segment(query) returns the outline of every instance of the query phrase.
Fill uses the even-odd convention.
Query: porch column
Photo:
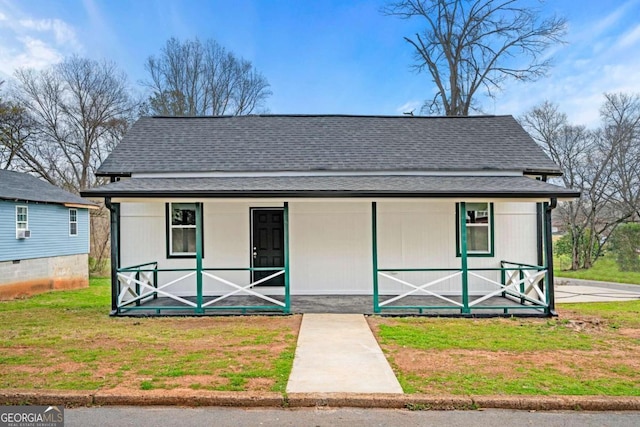
[[[289,254],[289,215],[288,202],[284,202],[283,216],[284,230],[284,267],[285,271],[284,274],[285,296],[285,307],[284,309],[285,313],[290,313],[290,277]]]
[[[203,250],[202,245],[202,223],[203,219],[202,212],[202,203],[195,203],[196,227],[196,240],[195,244],[196,250],[196,282],[197,302],[196,313],[202,313],[205,311],[202,309],[203,299],[203,295],[202,284],[203,280],[202,273],[202,254]]]
[[[374,313],[380,313],[379,300],[378,277],[378,262],[377,239],[377,206],[376,202],[372,202],[371,213],[372,211],[372,254],[373,276],[373,307]]]
[[[545,266],[547,271],[546,276],[547,303],[548,307],[547,314],[555,315],[555,299],[553,263],[552,232],[552,220],[551,215],[552,211],[557,205],[557,199],[552,198],[549,203],[544,203],[544,213],[545,219],[544,224],[545,246]]]
[[[467,247],[466,211],[466,202],[459,202],[459,209],[460,245],[461,266],[462,272],[461,280],[462,282],[462,297],[463,307],[460,311],[465,314],[470,313],[468,291],[468,270]]]
[[[120,242],[119,234],[120,230],[120,203],[111,203],[111,198],[105,198],[105,204],[110,213],[110,253],[111,275],[111,315],[118,314],[119,310],[118,309],[118,273],[120,254],[119,242]]]

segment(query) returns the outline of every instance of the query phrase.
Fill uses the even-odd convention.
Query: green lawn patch
[[[284,391],[291,367],[300,320],[299,316],[264,316],[157,318],[114,318],[108,316],[110,304],[110,287],[108,279],[93,278],[86,289],[45,293],[26,299],[0,302],[0,389],[98,390],[118,387],[147,390],[159,388],[195,388],[229,390],[267,390]]]
[[[640,285],[640,272],[624,272],[620,270],[615,260],[612,256],[608,255],[598,259],[594,264],[592,268],[585,270],[584,269],[575,271],[558,269],[554,269],[554,274],[559,278],[563,277],[590,280],[634,284]],[[553,262],[556,266],[559,264]]]
[[[483,319],[391,318],[371,317],[369,322],[406,393],[472,395],[595,395],[640,396],[640,301],[619,303],[562,304],[558,319]]]

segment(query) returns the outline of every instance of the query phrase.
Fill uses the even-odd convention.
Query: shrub
[[[640,271],[640,224],[636,223],[628,223],[618,226],[611,237],[611,250],[621,271]]]

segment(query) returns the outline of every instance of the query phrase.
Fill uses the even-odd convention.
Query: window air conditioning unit
[[[23,239],[30,238],[31,236],[31,232],[30,230],[22,229],[17,231],[17,239]]]

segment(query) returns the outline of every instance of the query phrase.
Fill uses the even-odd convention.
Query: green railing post
[[[519,277],[520,284],[519,286],[521,295],[522,293],[523,295],[525,291],[524,276],[524,272],[521,265],[518,265],[519,271]],[[525,301],[524,297],[521,296],[520,301],[521,304],[524,305]]]
[[[135,291],[137,296],[141,295],[140,294],[140,283],[139,285],[140,277],[140,271],[137,271],[135,275],[135,281],[136,279],[135,287]],[[136,306],[140,306],[141,302],[142,301],[138,300],[136,302]]]
[[[462,297],[463,307],[460,311],[465,314],[470,313],[468,289],[468,270],[467,247],[466,209],[466,203],[461,201],[459,205],[460,231],[460,246],[461,264],[462,274],[461,278],[462,284]]]
[[[373,307],[374,313],[380,313],[379,299],[378,278],[378,268],[377,235],[377,207],[376,202],[372,202],[371,213],[372,211],[372,254],[373,276]]]
[[[204,311],[202,307],[203,301],[203,287],[202,264],[202,223],[203,219],[202,214],[202,207],[201,203],[195,203],[196,225],[196,282],[197,302],[196,313],[203,313]]]
[[[500,265],[501,267],[500,276],[501,274],[501,283],[504,287],[506,284],[506,279],[505,266],[504,261],[501,261]],[[506,292],[502,292],[502,296],[503,298],[506,297]]]
[[[284,271],[285,297],[285,302],[284,313],[290,313],[290,277],[289,254],[289,213],[288,202],[284,202],[283,218],[284,226],[284,265],[285,273]]]
[[[157,272],[158,267],[158,263],[157,262],[154,264],[153,279],[154,283],[153,285],[157,290],[158,284],[158,270]],[[158,296],[157,292],[154,292],[153,300],[154,298],[154,300],[158,298]]]

